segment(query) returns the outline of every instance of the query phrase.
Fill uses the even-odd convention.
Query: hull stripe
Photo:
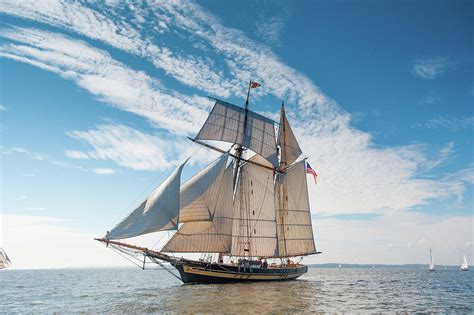
[[[205,270],[200,268],[192,267],[184,265],[182,270],[186,273],[204,276],[233,279],[252,280],[270,280],[289,279],[296,278],[302,275],[304,272],[293,273],[289,274],[262,275],[254,274],[246,274],[230,272],[220,271],[213,271]]]

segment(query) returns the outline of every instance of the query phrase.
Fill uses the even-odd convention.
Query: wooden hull
[[[181,262],[173,266],[179,271],[182,281],[185,283],[221,283],[244,282],[267,281],[274,281],[293,280],[307,272],[308,266],[297,266],[289,268],[245,268],[236,266],[200,263],[183,263]]]

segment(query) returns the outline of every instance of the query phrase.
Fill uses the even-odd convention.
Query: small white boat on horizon
[[[430,258],[429,267],[429,271],[435,271],[435,266],[434,261],[432,256],[432,252],[430,248]]]
[[[468,271],[469,269],[469,268],[465,254],[463,254],[463,258],[460,268],[461,271]]]

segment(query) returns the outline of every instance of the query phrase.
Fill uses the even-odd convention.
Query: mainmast
[[[238,170],[240,166],[241,159],[243,151],[242,145],[240,144],[235,144],[235,160],[234,167],[235,167],[233,180],[234,188],[236,183],[238,176]],[[244,107],[245,113],[244,120],[243,133],[245,137],[247,127],[248,113],[248,107],[250,91],[252,83],[252,81],[249,81],[247,95]]]
[[[241,144],[235,144],[235,154],[233,182],[234,192],[236,192],[240,195],[234,197],[239,198],[240,223],[239,224],[240,228],[244,227],[245,231],[246,239],[244,240],[238,240],[238,242],[242,244],[244,248],[244,254],[250,253],[250,232],[251,234],[249,215],[248,203],[246,199],[245,201],[244,187],[237,188],[237,184],[243,187],[244,183],[242,180],[237,183],[238,178],[240,174],[241,164],[242,158],[243,148]],[[249,80],[247,95],[244,107],[244,114],[243,134],[245,138],[246,133],[248,118],[248,107],[249,101],[250,91],[253,81]]]

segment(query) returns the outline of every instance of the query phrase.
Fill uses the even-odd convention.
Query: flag
[[[306,173],[313,175],[314,181],[316,185],[317,183],[317,173],[313,170],[308,162],[306,162]]]
[[[250,87],[251,89],[260,87],[261,85],[257,82],[255,82],[251,81],[250,83]]]

